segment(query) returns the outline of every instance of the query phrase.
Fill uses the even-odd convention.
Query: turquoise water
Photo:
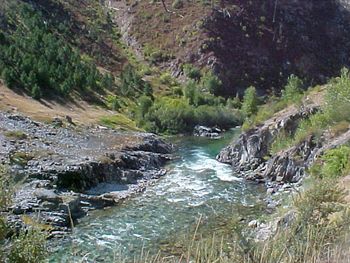
[[[216,140],[201,138],[185,137],[172,139],[178,148],[176,153],[178,157],[167,165],[168,174],[159,180],[155,185],[151,186],[142,194],[125,202],[119,206],[99,211],[95,211],[81,221],[74,230],[71,240],[60,244],[51,258],[50,262],[93,262],[111,262],[116,258],[118,253],[128,256],[133,256],[139,253],[142,249],[156,253],[159,249],[161,244],[181,235],[191,231],[200,217],[203,222],[208,222],[215,226],[217,219],[235,216],[239,217],[264,199],[264,190],[259,186],[250,184],[234,176],[231,167],[216,161],[215,156],[233,137],[237,136],[237,132],[229,132],[222,139]]]

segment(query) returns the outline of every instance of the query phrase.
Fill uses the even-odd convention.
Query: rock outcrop
[[[76,130],[40,123],[19,115],[0,113],[0,163],[8,167],[11,173],[16,175],[17,180],[21,182],[15,193],[13,205],[9,210],[9,221],[17,224],[23,219],[23,215],[39,217],[41,223],[50,225],[53,234],[64,233],[79,218],[85,215],[91,210],[113,205],[136,193],[143,191],[147,185],[167,172],[161,168],[170,157],[172,146],[159,138],[152,134],[118,132],[108,129],[94,128],[78,131],[79,127],[74,127]]]
[[[196,125],[194,129],[193,134],[195,136],[213,138],[211,139],[216,139],[220,138],[223,131],[223,130],[219,129],[221,128],[215,127],[209,127],[198,125]]]
[[[294,135],[300,121],[308,118],[313,114],[318,111],[320,107],[320,103],[312,103],[307,106],[303,106],[299,108],[292,106],[280,112],[260,126],[243,133],[238,139],[221,151],[217,157],[219,161],[232,165],[234,172],[249,180],[265,183],[269,187],[271,192],[277,191],[276,187],[281,186],[286,183],[298,183],[306,174],[306,170],[315,160],[319,156],[328,149],[336,147],[345,143],[350,140],[350,130],[340,135],[335,136],[326,131],[317,139],[311,134],[298,144],[271,155],[271,145],[281,134]]]
[[[250,130],[242,134],[235,142],[223,149],[217,157],[220,162],[228,163],[232,165],[234,171],[249,179],[261,182],[272,181],[296,182],[303,176],[305,167],[304,162],[303,158],[308,158],[316,147],[313,142],[312,138],[295,147],[292,148],[285,152],[272,156],[270,154],[271,145],[278,135],[283,133],[288,134],[294,134],[300,120],[304,119],[317,111],[319,106],[316,103],[300,109],[293,107],[288,108],[272,119],[269,120],[259,127]],[[298,156],[304,156],[301,158],[294,158]]]

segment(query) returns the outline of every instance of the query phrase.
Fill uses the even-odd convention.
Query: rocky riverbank
[[[162,167],[171,157],[172,146],[161,139],[152,134],[123,132],[116,131],[102,127],[76,127],[74,124],[57,119],[50,124],[46,124],[34,121],[24,116],[6,113],[0,113],[0,163],[7,167],[18,183],[15,194],[13,205],[9,208],[8,215],[9,221],[21,228],[22,223],[27,224],[38,220],[42,224],[50,229],[51,234],[55,236],[63,234],[81,217],[86,215],[89,211],[114,205],[128,197],[142,191],[155,180],[166,173]]]
[[[287,134],[293,137],[300,122],[308,118],[320,110],[322,101],[310,101],[299,106],[291,106],[277,113],[271,118],[260,125],[242,133],[239,138],[222,150],[217,157],[218,161],[232,165],[234,172],[248,180],[250,180],[260,183],[265,183],[269,194],[291,189],[300,186],[302,180],[307,174],[307,170],[320,155],[325,151],[343,144],[350,140],[350,133],[349,129],[340,134],[333,134],[326,130],[316,138],[314,135],[310,135],[300,142],[292,146],[275,153],[271,153],[272,145],[280,135]]]

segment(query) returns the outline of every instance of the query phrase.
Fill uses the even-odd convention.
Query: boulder
[[[222,137],[220,136],[223,131],[220,128],[216,127],[209,127],[197,125],[198,126],[195,126],[193,133],[194,136],[205,137],[207,137],[215,139]]]

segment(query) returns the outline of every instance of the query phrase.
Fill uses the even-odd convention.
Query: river
[[[143,193],[126,201],[121,205],[103,210],[93,212],[88,216],[82,219],[75,228],[70,239],[59,243],[52,254],[49,262],[84,262],[84,258],[88,262],[113,262],[118,254],[122,253],[126,257],[131,257],[143,250],[155,253],[159,250],[160,246],[168,241],[192,231],[199,218],[208,225],[215,226],[222,219],[230,217],[244,217],[255,212],[253,208],[261,204],[266,192],[261,186],[247,183],[234,175],[230,166],[215,161],[216,154],[236,136],[238,136],[238,131],[227,132],[223,138],[217,140],[195,137],[179,137],[171,139],[177,147],[176,153],[178,157],[167,165],[168,173],[155,184],[151,186]],[[210,227],[204,229],[210,232]]]

